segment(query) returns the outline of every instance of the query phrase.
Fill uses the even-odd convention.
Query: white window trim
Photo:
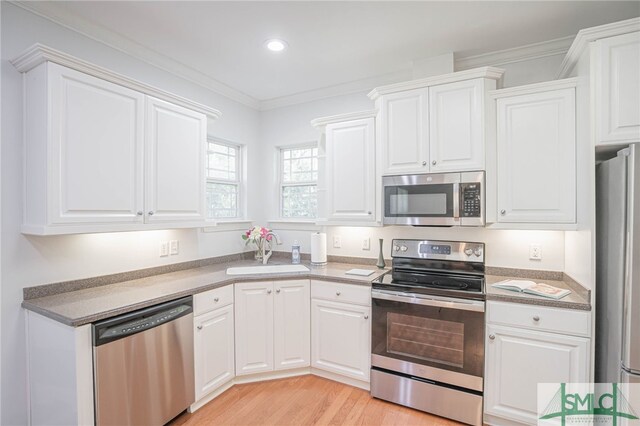
[[[204,228],[205,232],[213,232],[212,225],[217,227],[216,231],[221,231],[228,227],[222,225],[229,224],[233,229],[235,224],[244,226],[248,223],[253,221],[247,218],[247,212],[246,208],[247,204],[247,163],[246,146],[242,144],[212,136],[207,136],[207,143],[211,142],[236,148],[238,152],[237,157],[237,170],[238,180],[235,182],[215,179],[207,177],[207,183],[212,182],[225,184],[234,183],[238,185],[238,191],[237,208],[238,216],[231,218],[207,218],[206,222],[211,226]]]
[[[314,181],[306,181],[302,182],[298,181],[294,183],[287,183],[283,182],[283,165],[284,161],[283,150],[292,149],[319,148],[319,145],[317,141],[310,141],[305,143],[276,146],[277,152],[276,152],[278,160],[277,163],[278,167],[277,169],[278,191],[279,197],[277,219],[271,220],[268,222],[284,224],[286,223],[295,224],[315,224],[319,217],[309,218],[285,217],[282,215],[283,211],[283,186],[301,186],[316,185],[316,194],[318,189],[318,180]]]

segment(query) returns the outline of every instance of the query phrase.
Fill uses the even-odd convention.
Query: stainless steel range
[[[372,347],[371,392],[372,396],[473,425],[482,425],[485,315],[484,243],[420,240],[392,240],[392,271],[372,283]]]

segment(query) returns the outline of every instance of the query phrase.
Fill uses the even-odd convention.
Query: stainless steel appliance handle
[[[459,218],[460,216],[460,207],[459,203],[460,199],[460,184],[458,183],[454,183],[453,186],[453,217],[455,218]]]
[[[467,300],[458,299],[436,296],[428,296],[420,294],[390,291],[380,290],[372,290],[372,298],[374,299],[394,301],[405,303],[415,304],[461,310],[464,310],[478,312],[485,312],[485,303],[481,301]]]

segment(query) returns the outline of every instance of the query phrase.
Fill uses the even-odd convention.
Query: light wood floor
[[[184,413],[173,421],[170,426],[223,425],[404,425],[427,425],[452,426],[458,423],[374,398],[367,391],[311,375],[246,384],[236,385],[194,413]]]

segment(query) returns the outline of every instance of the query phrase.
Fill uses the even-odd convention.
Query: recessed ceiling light
[[[280,52],[286,49],[288,45],[284,40],[278,39],[270,39],[265,42],[265,46],[270,50],[274,52]]]

